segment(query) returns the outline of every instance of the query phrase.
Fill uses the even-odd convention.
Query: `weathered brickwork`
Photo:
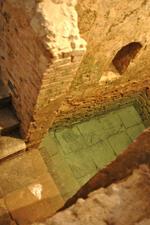
[[[71,62],[71,58],[69,57],[62,59],[54,61],[45,74],[44,74],[41,87],[37,101],[36,107],[35,107],[33,115],[33,121],[30,126],[28,135],[29,137],[29,142],[32,143],[37,142],[38,139],[40,144],[41,139],[51,126],[57,114],[57,112],[69,89],[71,83],[76,73],[76,71],[80,63],[83,54],[82,50],[81,52],[77,52],[73,53],[72,54],[74,58],[75,62]]]
[[[80,38],[77,22],[77,15],[74,7],[75,3],[69,4],[67,2],[61,3],[50,2],[47,9],[47,0],[39,2],[26,2],[16,0],[12,2],[8,0],[1,2],[0,18],[1,34],[0,58],[1,74],[1,78],[9,88],[11,93],[13,102],[17,115],[21,122],[21,131],[22,135],[30,145],[37,144],[40,142],[43,135],[51,125],[56,115],[56,113],[69,88],[81,61],[85,50],[85,44],[84,40]],[[46,23],[52,22],[53,18],[46,12],[51,9],[59,12],[62,19],[61,27],[56,23],[56,27],[47,27],[43,25]],[[68,30],[63,29],[66,22],[69,25]],[[59,27],[61,31],[58,36],[55,33]]]
[[[142,0],[133,2],[128,0],[123,1],[119,0],[105,2],[101,0],[97,0],[93,1],[89,0],[83,0],[78,2],[77,9],[79,17],[79,26],[82,37],[88,42],[87,51],[77,72],[77,75],[72,84],[69,95],[64,102],[61,108],[60,113],[57,117],[57,121],[61,120],[63,117],[70,118],[80,112],[81,114],[93,107],[100,107],[100,105],[105,105],[117,99],[121,101],[121,97],[131,96],[138,92],[142,92],[145,88],[150,87],[150,78],[149,74],[150,68],[149,62],[150,50],[149,27],[148,29],[149,19],[149,12],[150,2]],[[133,60],[131,60],[127,69],[121,76],[112,63],[113,58],[122,47],[134,42],[138,42],[143,46]]]
[[[136,137],[137,128],[139,133],[150,124],[150,78],[149,74],[150,68],[149,60],[150,56],[150,44],[149,15],[150,1],[142,0],[110,0],[106,1],[97,0],[0,0],[0,78],[9,89],[14,107],[21,126],[21,135],[26,141],[29,150],[9,157],[0,164],[1,175],[0,180],[0,223],[10,225],[27,225],[50,216],[64,204],[64,200],[73,195],[100,167],[99,152],[95,148],[95,153],[90,155],[89,160],[85,151],[85,162],[88,168],[83,167],[82,158],[83,154],[74,155],[79,145],[74,140],[72,150],[65,145],[62,151],[66,158],[62,158],[57,149],[53,148],[48,154],[44,162],[37,147],[50,127],[55,133],[55,128],[75,124],[75,130],[80,130],[80,137],[86,139],[85,150],[87,146],[92,150],[97,143],[93,143],[92,148],[90,142],[97,140],[95,133],[101,132],[99,128],[93,126],[94,134],[89,137],[86,133],[88,126],[87,119],[118,109],[122,110],[122,105],[127,106],[133,103],[142,120],[136,122],[133,127],[127,127],[131,142]],[[106,186],[129,175],[138,164],[149,163],[149,132],[145,132],[137,142],[137,150],[132,151],[133,145],[116,159],[116,161],[99,173],[80,190],[66,205],[67,206],[74,202],[78,197],[85,197],[91,190]],[[114,140],[107,140],[112,143],[115,156],[129,143],[128,135],[115,137],[121,140],[120,149]],[[128,50],[123,51],[114,63],[114,58],[126,45]],[[129,119],[125,118],[119,126],[124,128]],[[59,176],[60,180],[56,182],[53,176]],[[71,137],[70,133],[65,133],[66,138]],[[84,122],[84,125],[77,125],[76,122]],[[64,141],[59,133],[59,142]],[[77,167],[79,159],[81,167]],[[49,169],[45,164],[50,163]],[[88,44],[86,53],[86,44],[85,39]],[[62,193],[58,189],[59,183]],[[116,69],[122,67],[120,71]],[[109,163],[108,161],[103,166]]]
[[[70,99],[68,98],[66,102],[63,102],[55,121],[53,125],[53,130],[57,127],[66,126],[79,122],[88,120],[88,119],[98,115],[101,115],[107,112],[118,109],[125,106],[130,104],[134,104],[144,122],[145,126],[149,126],[150,123],[149,118],[149,88],[140,89],[138,93],[136,87],[130,91],[128,90],[126,86],[121,90],[121,92],[119,95],[118,90],[115,90],[111,92],[111,96],[110,97],[108,92],[106,96],[101,96],[99,89],[93,88],[92,89],[85,97],[83,94],[82,98],[78,97]]]
[[[119,74],[112,64],[112,61],[118,51],[124,46],[130,43],[135,42],[139,42],[142,46],[142,47],[135,59],[131,61],[126,71],[121,75],[123,76],[118,76],[119,80],[118,82],[123,83],[127,82],[131,80],[137,80],[149,73],[150,65],[149,67],[148,57],[150,53],[149,24],[150,19],[149,16],[149,9],[150,5],[149,1],[139,0],[135,0],[133,3],[129,0],[125,0],[123,3],[121,0],[117,0],[104,2],[103,0],[97,0],[93,1],[89,0],[78,1],[77,9],[79,17],[79,26],[82,37],[87,41],[88,45],[87,52],[82,62],[77,74],[77,78],[74,82],[72,86],[72,93],[76,90],[82,92],[83,88],[83,84],[88,85],[99,83],[100,79],[104,76],[108,78],[106,81],[109,82],[109,75],[114,74],[119,75]]]

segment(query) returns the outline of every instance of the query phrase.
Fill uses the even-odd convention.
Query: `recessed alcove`
[[[117,53],[112,61],[112,62],[116,69],[119,73],[119,74],[123,74],[127,69],[132,60],[136,57],[137,53],[139,52],[142,47],[141,43],[137,42],[133,42],[128,44],[127,45],[122,47]]]

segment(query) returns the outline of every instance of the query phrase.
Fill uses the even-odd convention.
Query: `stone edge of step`
[[[2,160],[18,153],[19,152],[26,150],[26,146],[25,142],[21,139],[12,137],[4,136],[0,136],[0,161],[2,161]],[[9,142],[11,143],[6,143]]]

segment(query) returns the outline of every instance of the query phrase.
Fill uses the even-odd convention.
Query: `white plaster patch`
[[[78,17],[77,12],[75,8],[76,3],[77,5],[77,0],[44,0],[39,2],[37,6],[37,10],[30,23],[33,29],[38,35],[43,38],[47,38],[45,40],[46,48],[50,49],[54,57],[59,59],[60,56],[62,52],[71,52],[75,50],[84,51],[86,50],[86,46],[87,44],[85,40],[80,37],[80,34],[78,24]],[[73,41],[73,46],[72,44]]]
[[[39,200],[41,200],[42,196],[42,194],[43,188],[41,184],[37,184],[30,186],[29,189],[34,196]]]
[[[101,77],[99,81],[99,85],[104,84],[102,83],[113,82],[115,80],[119,79],[120,77],[121,76],[117,73],[115,73],[111,71],[106,71],[108,72],[104,72]]]

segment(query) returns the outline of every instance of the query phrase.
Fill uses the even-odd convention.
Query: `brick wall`
[[[71,83],[76,73],[76,71],[80,63],[83,53],[83,51],[78,51],[71,54],[74,56],[74,62],[71,62],[71,57],[63,58],[59,60],[54,61],[53,63],[45,73],[43,77],[42,83],[38,98],[37,97],[37,102],[33,115],[33,121],[30,125],[28,136],[29,136],[29,142],[33,144],[37,142],[37,140],[41,141],[41,139],[45,133],[51,127],[54,120],[57,114],[57,112],[60,106],[66,95],[66,93],[69,89]]]
[[[85,51],[85,44],[84,40],[80,38],[77,22],[77,15],[74,7],[75,3],[70,4],[61,2],[58,4],[52,1],[49,2],[46,0],[38,2],[27,2],[16,0],[12,1],[8,0],[6,1],[2,1],[0,7],[0,22],[1,32],[0,37],[1,41],[0,48],[0,58],[1,78],[8,87],[12,96],[13,105],[16,111],[18,117],[21,123],[21,134],[31,146],[31,142],[37,145],[40,141],[43,135],[51,125],[56,115],[56,113],[70,86]],[[54,21],[48,10],[58,12],[58,18]],[[66,22],[70,28],[66,31],[64,28]],[[59,22],[59,15],[62,21],[61,28]],[[48,25],[54,22],[55,25],[51,27]],[[68,11],[68,15],[64,13],[63,10]],[[58,35],[53,32],[58,32]]]
[[[111,0],[107,2],[100,0],[91,1],[89,0],[84,0],[82,1],[78,1],[77,9],[79,17],[79,25],[81,36],[88,42],[87,51],[77,72],[76,78],[72,83],[69,95],[64,102],[60,110],[60,113],[57,117],[56,122],[64,119],[62,118],[70,118],[73,116],[78,117],[82,114],[86,114],[86,110],[89,111],[93,108],[101,108],[100,105],[107,105],[117,99],[121,101],[122,97],[131,96],[136,93],[141,92],[148,87],[150,87],[149,73],[150,69],[149,65],[150,47],[149,31],[148,26],[149,22],[149,1],[140,0],[132,2],[129,0],[122,2],[121,0],[112,2]],[[139,42],[142,46],[135,58],[131,60],[128,67],[121,76],[112,63],[112,62],[116,54],[122,47],[127,45],[133,42]]]

